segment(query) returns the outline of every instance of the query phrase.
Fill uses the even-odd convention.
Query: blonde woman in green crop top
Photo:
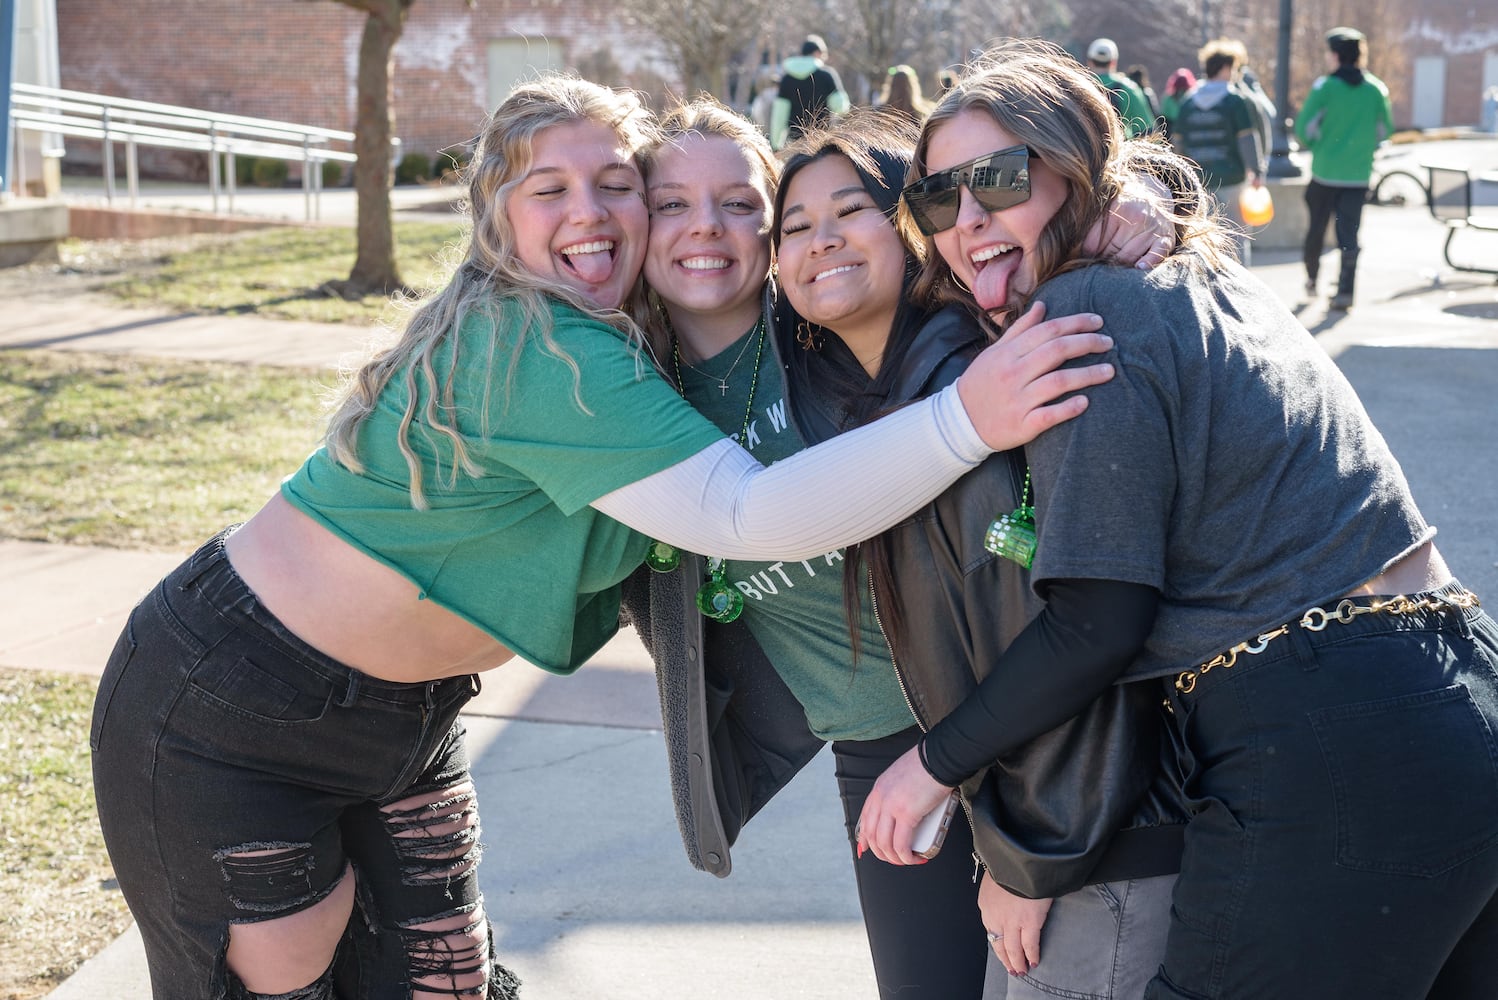
[[[570,673],[616,629],[619,581],[641,562],[651,538],[732,558],[799,558],[854,542],[907,515],[996,448],[1009,448],[1085,408],[1085,398],[1051,399],[1110,377],[1107,366],[1056,370],[1062,362],[1107,346],[1078,321],[1043,324],[985,354],[950,393],[766,469],[689,406],[654,370],[635,323],[648,224],[639,154],[652,136],[652,119],[636,97],[557,75],[517,87],[485,126],[469,170],[472,228],[464,260],[447,286],[418,308],[398,342],[357,372],[319,450],[247,524],[221,533],[166,578],[135,610],[102,679],[91,735],[100,818],[120,883],[143,935],[156,998],[334,996],[368,998],[507,997],[516,981],[496,960],[476,876],[478,819],[457,712],[478,685],[474,676],[519,654],[548,671]],[[873,469],[904,469],[898,481]]]

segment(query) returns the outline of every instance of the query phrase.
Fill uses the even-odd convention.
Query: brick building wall
[[[56,0],[62,88],[349,131],[354,129],[357,58],[366,15],[331,0],[256,0]],[[406,150],[430,155],[475,136],[488,109],[488,48],[490,40],[523,36],[549,39],[567,68],[611,67],[616,80],[589,73],[604,83],[636,85],[636,69],[651,78],[649,45],[621,36],[602,5],[581,0],[559,0],[541,6],[525,0],[481,0],[471,8],[464,0],[417,0],[395,51],[394,86],[395,131]],[[98,161],[85,142],[69,140],[69,160]],[[195,172],[188,156],[174,156],[178,174]],[[142,169],[168,170],[159,155],[152,164],[143,151]]]
[[[1427,0],[1403,41],[1402,49],[1407,63],[1412,67],[1421,57],[1444,60],[1444,81],[1443,124],[1471,125],[1479,122],[1486,64],[1498,54],[1498,9],[1490,5],[1474,6],[1464,0]],[[1411,121],[1411,94],[1392,94],[1397,122]],[[1498,80],[1487,79],[1487,85],[1494,85]]]

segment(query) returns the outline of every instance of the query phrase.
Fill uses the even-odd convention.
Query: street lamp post
[[[1293,19],[1293,0],[1280,0],[1279,26],[1277,44],[1277,61],[1275,77],[1275,91],[1276,113],[1272,128],[1272,148],[1267,168],[1267,175],[1272,178],[1299,177],[1303,170],[1290,158],[1289,138],[1286,125],[1290,110],[1290,54]]]

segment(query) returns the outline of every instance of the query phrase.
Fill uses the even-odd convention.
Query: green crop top
[[[465,618],[529,661],[555,673],[571,673],[617,631],[618,583],[641,563],[648,539],[587,506],[596,498],[681,462],[724,437],[649,367],[637,377],[635,354],[618,331],[560,303],[552,307],[554,341],[580,368],[579,394],[589,413],[576,403],[573,371],[535,336],[514,365],[507,331],[520,323],[518,307],[508,302],[489,315],[470,315],[459,328],[456,425],[479,472],[451,479],[451,445],[421,417],[427,390],[420,386],[417,413],[407,437],[420,462],[428,510],[413,509],[407,468],[395,435],[408,398],[402,370],[390,380],[358,433],[358,450],[366,470],[354,474],[320,448],[280,488],[287,500],[350,543],[409,578],[431,600]],[[444,343],[433,354],[439,382],[447,376],[451,354]],[[483,430],[483,407],[489,412],[487,434]]]

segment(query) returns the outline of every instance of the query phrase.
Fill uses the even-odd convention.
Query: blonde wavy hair
[[[931,134],[964,112],[975,110],[989,116],[1067,182],[1070,194],[1042,232],[1036,250],[1036,286],[1064,272],[1103,261],[1081,250],[1087,233],[1099,222],[1132,175],[1149,175],[1161,180],[1175,195],[1176,254],[1191,248],[1214,267],[1227,257],[1226,236],[1212,211],[1190,162],[1172,152],[1163,142],[1145,138],[1127,140],[1118,117],[1094,75],[1058,46],[1034,38],[1001,42],[970,65],[927,117],[917,143],[909,181],[926,176]],[[919,233],[902,200],[899,222],[909,241],[918,242],[923,262],[911,294],[926,303],[960,302],[972,306],[972,296],[953,282],[951,270],[936,251],[934,240]]]
[[[587,411],[577,391],[578,365],[552,338],[550,303],[557,299],[624,332],[636,347],[642,343],[640,323],[646,313],[640,279],[620,309],[601,309],[588,303],[573,289],[530,272],[516,258],[517,235],[506,210],[507,197],[531,169],[535,138],[551,126],[590,121],[610,127],[636,159],[657,137],[654,117],[635,93],[612,90],[570,75],[552,74],[517,86],[486,121],[466,170],[469,223],[466,248],[460,252],[453,275],[444,287],[418,302],[397,341],[348,375],[325,433],[325,447],[336,461],[357,473],[364,470],[356,447],[360,428],[393,378],[399,377],[408,397],[398,429],[398,445],[408,467],[413,508],[426,509],[421,463],[408,441],[423,391],[425,400],[419,415],[424,428],[443,437],[452,449],[452,463],[442,480],[451,485],[461,471],[471,475],[480,471],[465,447],[455,421],[454,374],[477,359],[460,358],[457,331],[469,317],[482,316],[492,323],[492,334],[483,364],[492,373],[497,350],[509,350],[511,372],[523,353],[537,347],[563,360],[574,373],[574,400]],[[517,305],[521,321],[517,326],[500,324],[504,304]],[[447,363],[448,376],[440,378],[434,360],[440,353]],[[490,386],[478,411],[487,418]]]

